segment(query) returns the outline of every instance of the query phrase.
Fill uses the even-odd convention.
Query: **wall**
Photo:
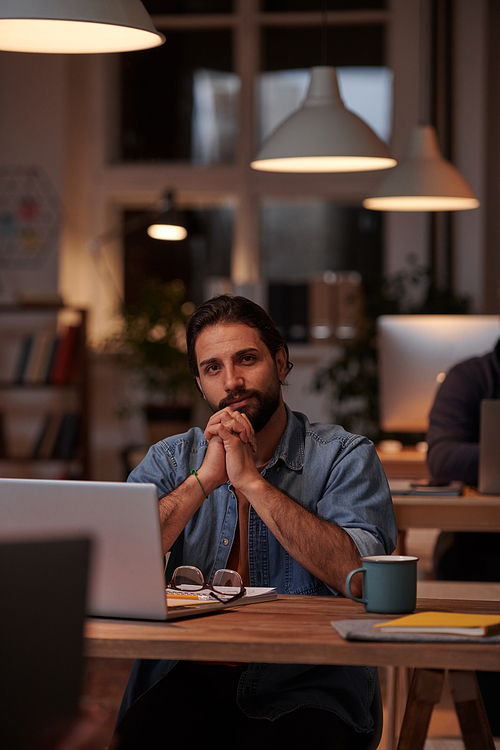
[[[65,117],[65,79],[66,57],[57,55],[37,55],[1,52],[0,57],[0,167],[38,166],[43,168],[62,201],[64,197],[63,190],[64,168],[63,152]],[[0,266],[0,279],[3,284],[0,294],[1,301],[13,299],[18,291],[56,293],[58,285],[58,263],[59,239],[57,235],[42,265],[31,269],[5,269]]]

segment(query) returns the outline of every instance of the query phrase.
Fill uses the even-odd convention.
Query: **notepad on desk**
[[[209,604],[214,604],[214,598],[210,597],[210,592],[208,589],[200,591],[195,594],[167,589],[167,603],[168,607],[177,607],[197,605],[206,603]],[[230,606],[236,606],[272,600],[277,598],[276,588],[256,587],[247,587],[244,595],[240,598],[233,602],[230,602]],[[221,592],[230,596],[237,593],[237,589],[232,589],[229,587],[220,587]]]
[[[441,612],[435,612],[421,612],[399,618],[386,622],[374,624],[374,627],[382,632],[391,633],[408,633],[447,634],[480,637],[500,633],[500,616],[496,615]]]

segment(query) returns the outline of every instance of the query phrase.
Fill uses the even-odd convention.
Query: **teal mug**
[[[404,614],[413,612],[416,607],[417,557],[392,555],[377,555],[362,557],[362,567],[351,571],[346,578],[346,593],[353,600],[364,604],[366,611],[381,614]],[[362,573],[362,598],[355,596],[351,590],[351,580],[354,574]]]

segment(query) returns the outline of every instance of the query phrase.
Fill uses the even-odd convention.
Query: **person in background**
[[[437,483],[459,480],[468,485],[477,486],[479,469],[480,405],[483,399],[500,399],[500,340],[492,351],[481,357],[475,357],[455,365],[449,372],[438,391],[429,416],[427,463],[432,480]],[[436,580],[477,581],[500,581],[500,534],[481,532],[441,532],[434,551],[434,568]],[[498,709],[498,696],[500,692],[500,674],[486,672],[477,674],[493,735],[500,736],[500,713]]]
[[[304,415],[290,410],[283,401],[282,387],[291,367],[287,344],[265,311],[247,298],[223,295],[200,305],[191,318],[186,332],[189,364],[198,388],[214,413],[203,432],[198,427],[155,444],[128,479],[157,485],[164,552],[170,551],[166,581],[180,564],[199,567],[208,583],[217,569],[228,568],[238,571],[245,586],[275,587],[278,593],[332,596],[344,595],[347,572],[359,566],[362,554],[389,554],[395,547],[397,530],[387,481],[371,441],[333,425],[311,424]],[[319,746],[328,737],[336,748],[359,750],[371,742],[375,724],[370,709],[378,687],[376,669],[366,667],[254,664],[216,664],[137,660],[125,692],[114,737],[118,749],[164,747],[170,726],[186,726],[183,745],[196,748],[210,734],[220,735],[226,748],[273,748],[278,744]]]

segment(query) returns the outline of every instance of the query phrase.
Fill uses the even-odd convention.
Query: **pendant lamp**
[[[173,203],[173,193],[169,192],[165,196],[159,208],[160,213],[148,227],[147,232],[150,237],[160,240],[178,241],[186,238],[187,231],[179,214],[174,208]]]
[[[311,80],[307,96],[302,106],[280,125],[260,149],[250,166],[255,170],[277,172],[349,172],[379,170],[394,167],[396,161],[391,155],[387,146],[370,128],[366,123],[344,106],[339,92],[335,68],[325,65],[311,68]]]
[[[479,202],[467,182],[453,165],[440,154],[435,128],[428,124],[421,124],[414,127],[405,158],[386,176],[371,196],[363,201],[363,206],[368,209],[384,211],[449,211],[473,209],[479,206]]]
[[[363,201],[363,206],[368,209],[383,211],[400,211],[427,212],[464,210],[476,208],[480,205],[470,186],[451,162],[444,158],[440,152],[435,128],[430,123],[430,81],[436,77],[431,69],[433,57],[431,50],[432,25],[430,0],[420,0],[419,14],[420,18],[420,33],[419,96],[420,123],[412,131],[406,155],[390,173],[384,177],[371,195]]]
[[[0,0],[0,50],[9,51],[43,53],[101,53],[130,51],[155,47],[164,43],[165,37],[157,31],[141,0]]]

